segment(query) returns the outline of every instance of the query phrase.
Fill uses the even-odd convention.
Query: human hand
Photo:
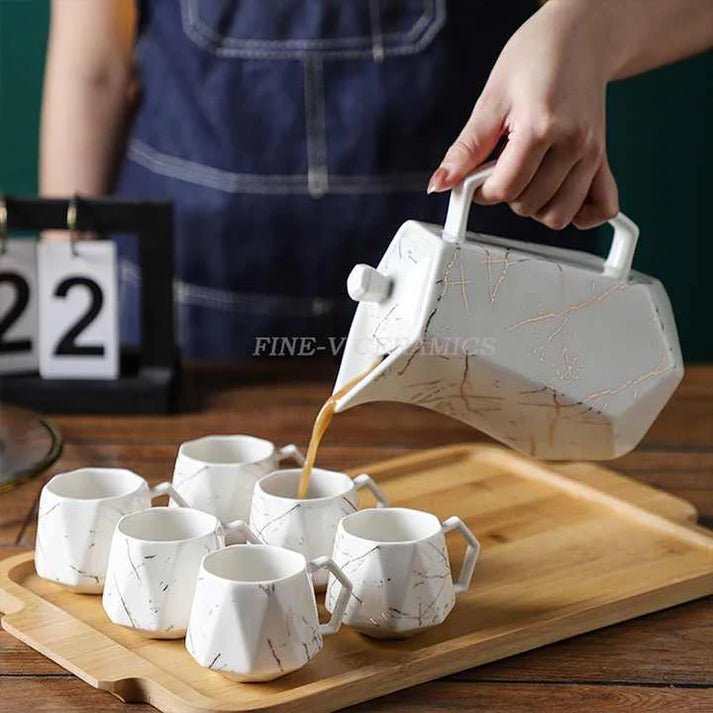
[[[611,59],[605,10],[601,12],[598,3],[563,0],[551,0],[513,34],[501,53],[467,123],[433,175],[428,187],[428,193],[452,189],[488,157],[504,135],[508,140],[498,159],[493,173],[476,193],[474,200],[482,204],[507,202],[516,214],[532,217],[554,229],[560,229],[572,222],[579,228],[595,227],[618,213],[618,192],[606,155],[605,132],[605,97]]]

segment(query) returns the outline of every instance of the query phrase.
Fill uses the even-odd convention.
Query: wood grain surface
[[[713,599],[707,598],[565,641],[358,706],[354,711],[576,711],[713,711]],[[186,373],[181,413],[171,417],[55,417],[67,442],[62,458],[47,475],[83,465],[122,465],[140,472],[153,482],[170,477],[176,448],[181,441],[208,433],[254,433],[283,444],[292,441],[305,448],[314,415],[329,391],[337,368],[333,362],[304,359],[297,363],[268,359],[239,366],[191,366]],[[701,524],[713,525],[713,366],[689,367],[682,385],[637,450],[610,464],[618,471],[690,501],[699,511]],[[398,404],[368,404],[336,417],[319,455],[322,467],[345,469],[427,447],[488,439],[456,422],[423,410]],[[5,633],[0,631],[0,709],[12,713],[30,708],[40,711],[151,710],[147,705],[127,706],[80,681]],[[0,496],[0,558],[31,548],[34,534],[34,510],[41,483],[38,479]]]

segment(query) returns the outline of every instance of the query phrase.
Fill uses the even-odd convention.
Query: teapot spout
[[[349,358],[345,353],[332,395],[337,397],[335,412],[341,412],[359,404],[377,400],[383,400],[383,396],[377,395],[377,388],[373,385],[383,379],[388,367],[387,362],[396,355],[353,354]]]

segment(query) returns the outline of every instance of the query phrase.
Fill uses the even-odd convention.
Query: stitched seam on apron
[[[321,58],[309,55],[304,62],[304,91],[307,158],[308,162],[307,182],[310,195],[315,198],[323,196],[328,190],[328,179],[326,133],[325,101],[323,75],[323,66]]]
[[[180,304],[243,313],[247,311],[256,314],[308,317],[322,316],[354,308],[345,300],[329,300],[321,298],[305,298],[276,295],[262,295],[233,293],[215,289],[202,287],[177,281],[175,288],[176,301]]]
[[[231,172],[158,151],[144,142],[134,138],[129,144],[126,158],[154,173],[176,179],[229,193],[237,193],[267,195],[274,194],[309,194],[308,174],[252,174]],[[425,190],[431,171],[379,175],[359,174],[353,175],[329,174],[328,194],[388,193],[400,191],[419,192]]]
[[[267,49],[274,48],[300,51],[309,50],[337,50],[341,48],[371,47],[372,33],[349,37],[293,39],[264,39],[236,37],[220,33],[205,23],[198,10],[198,0],[181,0],[182,16],[211,47],[218,45],[227,47]],[[436,3],[440,4],[442,0],[422,0],[423,8],[421,13],[410,28],[403,32],[384,33],[382,37],[387,41],[396,42],[412,42],[416,40],[431,20],[437,16],[438,10]]]
[[[372,53],[373,58],[375,62],[382,62],[384,58],[384,39],[381,26],[381,13],[380,0],[369,0],[370,19],[371,25]],[[424,5],[424,14],[428,7]]]
[[[344,38],[368,43],[364,49],[329,49],[325,42],[335,43],[335,40],[255,40],[224,37],[216,33],[204,23],[194,10],[196,0],[182,0],[182,23],[185,34],[196,44],[203,49],[217,56],[246,59],[271,60],[302,59],[309,53],[313,53],[325,59],[355,59],[373,56],[373,47],[370,35],[358,38]],[[424,13],[414,25],[409,34],[417,29],[423,34],[417,39],[409,40],[404,44],[389,45],[384,47],[384,56],[399,56],[419,53],[428,46],[446,22],[446,0],[424,0]],[[399,33],[381,34],[382,40],[398,42]]]
[[[353,311],[353,303],[348,299],[255,294],[257,293],[243,293],[196,285],[175,278],[174,283],[174,300],[177,305],[194,306],[243,313],[247,311],[253,313],[271,315],[313,317],[336,313]],[[126,285],[139,286],[141,281],[139,269],[132,261],[124,259],[119,263],[120,291],[123,299],[127,298]]]

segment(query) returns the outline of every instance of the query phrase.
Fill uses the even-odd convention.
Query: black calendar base
[[[160,414],[173,412],[176,406],[178,387],[178,372],[172,369],[159,368],[151,370],[145,369],[135,374],[121,377],[115,380],[67,380],[61,379],[45,380],[36,375],[22,375],[0,376],[0,399],[4,403],[11,403],[43,413],[56,414],[76,413],[89,414]]]

